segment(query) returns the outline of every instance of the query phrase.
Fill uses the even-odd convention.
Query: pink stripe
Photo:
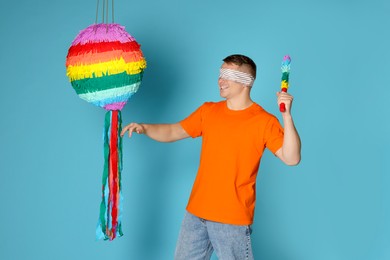
[[[82,45],[88,43],[105,42],[118,41],[122,43],[128,42],[135,41],[134,37],[126,32],[125,27],[118,24],[94,24],[79,32],[79,33],[76,37],[72,43],[72,47],[74,45],[80,44]]]
[[[122,110],[122,109],[126,104],[126,102],[119,102],[115,103],[109,104],[105,106],[104,105],[104,109],[109,110]]]

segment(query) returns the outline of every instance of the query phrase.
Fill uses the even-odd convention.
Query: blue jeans
[[[235,260],[254,259],[252,251],[250,233],[251,235],[251,230],[250,226],[244,226],[225,224],[204,220],[186,212],[181,228],[176,248],[175,256],[175,260],[209,260],[214,250],[219,260]]]

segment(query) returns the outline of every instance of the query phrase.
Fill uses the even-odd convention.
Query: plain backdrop
[[[258,77],[252,91],[253,99],[280,119],[275,94],[280,88],[280,65],[284,54],[292,57],[289,92],[294,96],[293,116],[302,140],[302,162],[296,167],[285,166],[269,152],[264,155],[257,180],[257,203],[252,235],[255,259],[270,260],[390,260],[390,152],[389,83],[390,67],[389,0],[297,0],[293,1],[169,0],[164,1],[115,1],[115,22],[122,24],[140,44],[148,63],[139,92],[132,97],[122,111],[124,125],[131,122],[173,123],[183,119],[204,102],[220,100],[217,81],[220,66],[224,57],[237,52],[250,56],[258,64]],[[15,1],[2,1],[0,20],[0,109],[1,113],[0,124],[0,259],[21,260],[117,259],[156,260],[172,259],[179,230],[198,165],[201,139],[189,139],[169,144],[159,143],[138,135],[123,140],[124,165],[122,182],[124,195],[123,228],[124,236],[111,242],[94,241],[99,211],[103,157],[102,131],[105,111],[78,98],[66,77],[65,60],[69,46],[78,32],[95,22],[96,0],[36,1]]]

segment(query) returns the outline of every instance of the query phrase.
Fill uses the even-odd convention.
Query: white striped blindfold
[[[247,86],[252,86],[254,82],[255,78],[251,75],[247,73],[235,70],[222,68],[220,70],[220,75],[219,77],[220,79],[229,80],[246,85]]]

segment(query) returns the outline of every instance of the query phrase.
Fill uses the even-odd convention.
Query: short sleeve
[[[190,115],[186,118],[184,120],[180,121],[180,123],[184,130],[193,138],[194,138],[198,137],[202,135],[202,117],[203,113],[206,103],[205,103],[196,110]]]
[[[281,125],[277,119],[276,117],[272,116],[267,125],[264,131],[264,139],[265,145],[271,152],[275,154],[282,146],[283,145],[284,131]]]

